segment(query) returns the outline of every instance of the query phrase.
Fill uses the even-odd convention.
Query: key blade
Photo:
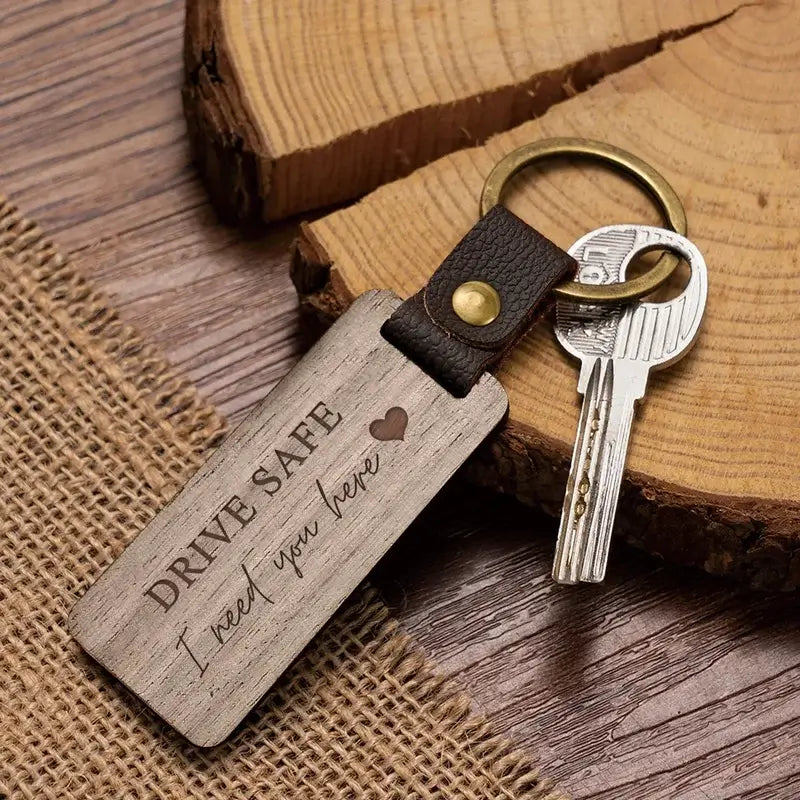
[[[596,485],[596,498],[587,529],[588,544],[586,556],[582,564],[581,581],[595,583],[604,581],[610,549],[613,530],[627,455],[637,396],[630,393],[615,392],[611,399],[605,436],[602,445],[602,457]]]
[[[587,525],[592,497],[591,489],[597,478],[601,452],[594,444],[604,436],[612,387],[609,380],[609,359],[598,358],[593,361],[584,361],[583,372],[586,376],[583,400],[559,529],[552,576],[558,583],[573,584],[579,582],[588,545]]]
[[[646,370],[637,369],[638,365],[606,359],[597,359],[591,369],[584,397],[559,531],[552,577],[558,583],[600,582],[604,579],[636,400],[641,396],[646,378]]]

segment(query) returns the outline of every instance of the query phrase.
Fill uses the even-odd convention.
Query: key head
[[[668,249],[682,256],[690,266],[690,279],[680,295],[663,303],[637,302],[621,306],[596,305],[564,302],[557,303],[555,331],[559,342],[569,353],[585,362],[604,357],[621,361],[638,362],[649,370],[666,367],[680,359],[691,347],[697,337],[707,297],[707,269],[700,251],[686,238],[674,232],[651,226],[628,224],[607,226],[588,233],[573,244],[569,252],[580,264],[576,280],[586,283],[612,283],[624,280],[627,268],[634,258],[651,250]]]

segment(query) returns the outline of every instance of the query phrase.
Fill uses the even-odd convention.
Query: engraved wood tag
[[[246,715],[424,507],[505,414],[508,400],[499,382],[486,374],[464,399],[456,399],[381,337],[380,327],[400,302],[391,292],[370,292],[360,297],[319,342],[229,437],[179,494],[128,547],[72,609],[69,628],[82,646],[164,719],[198,746],[212,746],[223,740]]]

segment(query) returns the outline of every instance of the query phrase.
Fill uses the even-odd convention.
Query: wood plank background
[[[796,596],[759,596],[701,574],[676,570],[620,547],[613,553],[608,582],[602,587],[556,587],[548,579],[556,522],[497,499],[452,487],[384,559],[374,576],[396,614],[446,672],[469,689],[478,708],[539,758],[544,772],[576,799],[795,800],[800,794],[800,642]],[[197,381],[201,391],[235,421],[292,365],[303,347],[294,292],[287,275],[287,249],[296,229],[290,222],[250,239],[217,223],[190,162],[180,101],[183,0],[3,0],[0,11],[0,188],[41,224],[113,297],[124,315],[164,349],[175,364]]]

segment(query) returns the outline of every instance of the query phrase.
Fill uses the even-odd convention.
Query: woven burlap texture
[[[106,301],[11,204],[0,198],[0,298],[3,332],[0,350],[2,517],[0,537],[0,796],[57,800],[123,798],[532,798],[552,797],[527,758],[492,733],[487,723],[469,715],[469,699],[445,683],[368,588],[357,593],[227,743],[210,750],[195,748],[173,732],[81,651],[67,633],[67,613],[73,603],[208,455],[224,434],[223,422],[159,356],[119,320]]]

